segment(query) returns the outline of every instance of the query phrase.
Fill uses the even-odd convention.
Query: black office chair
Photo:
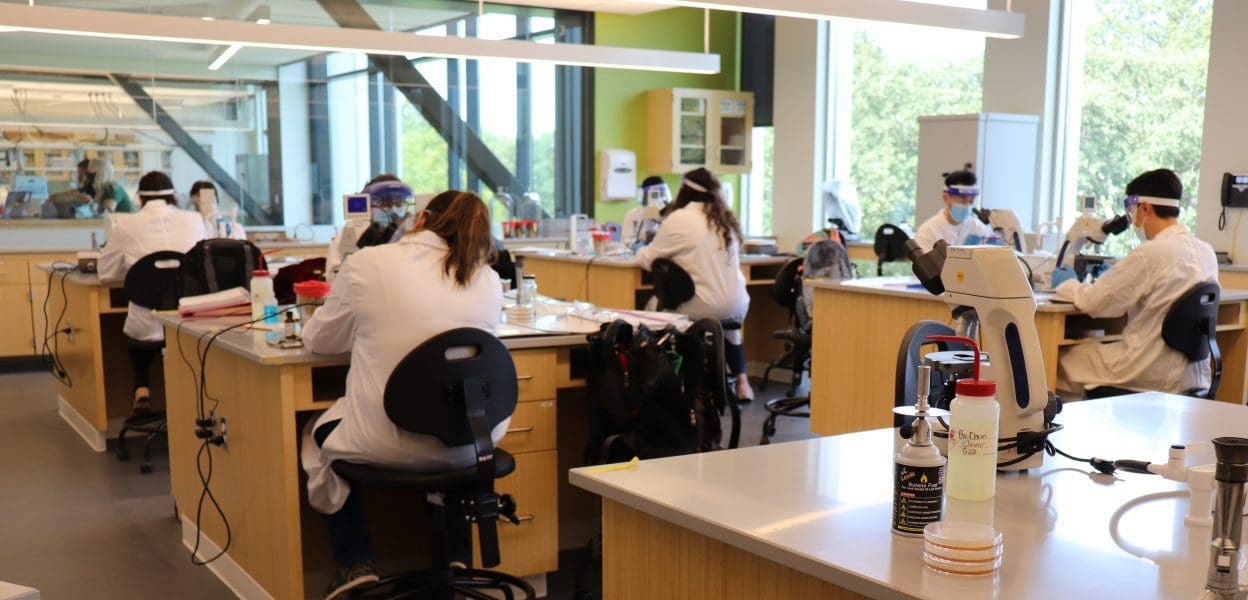
[[[877,257],[877,276],[883,276],[883,263],[898,261],[909,258],[909,254],[905,247],[905,242],[910,239],[909,233],[902,227],[887,223],[878,227],[874,239],[874,251]]]
[[[323,257],[307,258],[298,263],[281,268],[273,277],[274,294],[279,304],[293,304],[298,300],[294,289],[295,284],[310,280],[323,280],[326,272],[326,259]]]
[[[182,295],[182,283],[181,270],[184,260],[183,253],[171,251],[160,251],[145,256],[129,269],[124,280],[124,290],[129,301],[141,307],[156,310],[175,310]],[[126,443],[127,433],[134,432],[145,434],[146,438],[143,448],[143,461],[140,466],[140,472],[145,474],[152,473],[151,446],[158,437],[167,432],[166,414],[163,410],[126,418],[118,435],[116,455],[120,461],[128,461],[131,457]],[[127,338],[127,346],[159,351],[165,347],[165,341],[145,341]]]
[[[1195,285],[1172,305],[1162,324],[1162,337],[1167,346],[1181,353],[1191,362],[1210,360],[1210,384],[1208,388],[1197,388],[1183,391],[1184,395],[1210,399],[1215,397],[1222,372],[1222,360],[1216,337],[1216,329],[1220,298],[1220,286],[1212,281]],[[1094,399],[1136,393],[1138,390],[1109,386],[1102,386],[1086,391],[1085,398]]]
[[[672,260],[664,258],[653,260],[651,268],[654,292],[657,302],[657,311],[671,311],[693,298],[695,293],[695,285],[690,275]]]
[[[927,346],[935,346],[938,351],[960,350],[971,351],[970,346],[959,343],[929,341],[928,337],[934,335],[955,335],[955,329],[941,322],[925,320],[918,322],[909,329],[904,336],[897,356],[895,376],[895,407],[914,405],[917,401],[918,379],[917,367],[924,364],[923,348]],[[945,394],[944,377],[936,368],[930,371],[930,391],[929,402],[932,407],[948,408],[941,397]],[[894,427],[906,426],[914,419],[894,414]]]
[[[804,308],[799,311],[798,305],[802,295],[802,275],[803,257],[792,258],[782,266],[769,292],[770,297],[778,304],[789,311],[789,320],[793,327],[773,332],[773,337],[785,343],[785,352],[765,368],[759,391],[765,391],[770,380],[770,373],[776,368],[789,369],[791,373],[791,380],[785,395],[793,396],[800,385],[803,374],[808,368],[811,338],[809,319]]]
[[[396,426],[409,432],[437,437],[448,446],[474,445],[476,465],[446,472],[420,472],[339,461],[332,463],[332,470],[354,486],[423,492],[441,496],[441,502],[426,501],[433,523],[433,566],[430,570],[389,576],[374,585],[357,591],[352,598],[387,598],[408,597],[448,599],[457,594],[468,598],[488,600],[494,597],[480,590],[494,590],[510,600],[515,597],[511,587],[519,589],[526,599],[536,598],[533,588],[519,578],[492,571],[476,569],[453,569],[446,566],[446,511],[476,522],[482,566],[490,569],[500,563],[496,525],[500,516],[517,523],[514,500],[508,495],[496,495],[493,482],[515,470],[515,460],[507,451],[493,447],[491,430],[514,412],[518,394],[518,380],[510,353],[496,337],[479,329],[461,328],[441,333],[413,350],[395,368],[386,385],[383,400],[385,412]],[[460,349],[467,350],[465,358],[451,358]]]
[[[495,239],[494,244],[497,255],[497,259],[491,266],[501,279],[506,279],[516,283],[516,265],[511,253],[505,246],[501,240]]]
[[[183,269],[183,290],[185,295],[190,296],[211,293],[236,287],[250,288],[251,275],[254,270],[263,268],[264,260],[261,250],[250,241],[221,238],[201,240],[186,253],[186,258]]]
[[[1210,360],[1210,384],[1208,388],[1201,388],[1184,391],[1185,395],[1211,399],[1215,397],[1222,372],[1222,360],[1216,337],[1216,329],[1220,298],[1220,286],[1214,282],[1205,282],[1195,286],[1187,292],[1171,307],[1162,325],[1162,338],[1168,346],[1183,354],[1189,361],[1196,362]]]

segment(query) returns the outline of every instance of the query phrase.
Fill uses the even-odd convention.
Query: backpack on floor
[[[590,443],[586,459],[591,464],[628,461],[634,456],[645,459],[712,450],[720,447],[723,431],[720,419],[726,409],[731,410],[732,424],[729,446],[735,448],[739,435],[739,411],[726,392],[726,371],[723,358],[723,334],[718,322],[710,319],[696,322],[683,332],[671,327],[655,331],[643,326],[636,328],[620,320],[602,326],[599,332],[590,336],[592,363],[588,384],[591,398],[596,399],[596,406],[591,410]]]

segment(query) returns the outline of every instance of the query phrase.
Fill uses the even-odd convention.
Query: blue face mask
[[[951,217],[958,223],[962,222],[970,215],[971,209],[970,205],[954,204],[949,209]]]

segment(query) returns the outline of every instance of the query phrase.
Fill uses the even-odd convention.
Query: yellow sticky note
[[[639,458],[635,456],[628,462],[601,466],[588,469],[585,472],[592,473],[599,473],[623,470],[634,468],[639,464],[640,460]]]

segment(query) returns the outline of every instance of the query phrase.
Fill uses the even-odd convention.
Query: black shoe
[[[333,600],[353,589],[368,584],[377,583],[379,579],[374,566],[370,561],[348,568],[340,569],[329,585],[324,600]]]

